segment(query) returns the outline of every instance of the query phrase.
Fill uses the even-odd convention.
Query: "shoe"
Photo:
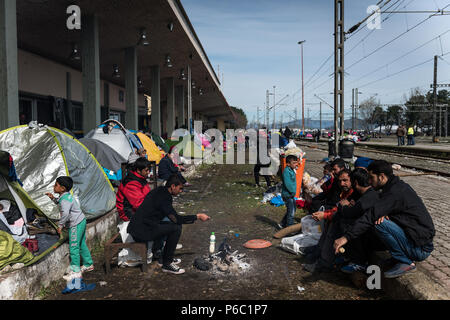
[[[181,263],[181,259],[175,258],[173,259],[171,264],[173,264],[177,265]],[[159,259],[158,260],[158,264],[161,268],[163,266],[163,262],[162,257]]]
[[[153,253],[148,253],[147,256],[147,264],[151,264],[153,260]]]
[[[388,271],[384,273],[385,278],[395,278],[403,275],[409,273],[411,273],[416,271],[416,267],[414,264],[410,265],[402,263],[397,263],[393,268]]]
[[[313,262],[315,263],[308,264],[304,264],[303,266],[304,270],[305,270],[311,273],[314,273],[317,265],[317,262]]]
[[[87,267],[83,265],[81,268],[81,273],[88,272],[90,272],[94,270],[94,265],[92,265],[88,267]]]
[[[74,279],[81,278],[82,278],[82,273],[80,272],[73,272],[73,271],[69,273],[68,274],[63,276],[63,279],[67,281],[70,281]]]
[[[386,259],[380,262],[380,268],[383,269],[389,269],[391,268],[398,263],[399,263],[399,261],[391,257],[391,258]]]
[[[366,266],[357,264],[355,263],[349,263],[341,268],[340,270],[345,273],[350,274],[352,274],[356,272],[365,272],[366,268]]]
[[[172,263],[166,266],[163,265],[162,267],[162,271],[165,272],[176,274],[181,274],[185,273],[185,270],[179,267],[174,263]]]
[[[178,245],[177,243],[176,250],[178,250],[183,248],[183,245],[179,243]]]
[[[284,229],[285,228],[282,224],[278,223],[276,226],[277,229],[280,230]]]

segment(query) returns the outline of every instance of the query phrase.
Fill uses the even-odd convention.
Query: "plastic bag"
[[[291,237],[284,238],[282,239],[280,247],[285,250],[292,253],[296,254],[305,255],[305,248],[311,247],[317,245],[320,239],[322,232],[321,222],[316,221],[309,215],[301,219],[302,227],[302,233]]]

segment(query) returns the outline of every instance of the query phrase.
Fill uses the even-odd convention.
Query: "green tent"
[[[158,147],[159,147],[166,153],[168,153],[170,148],[169,147],[160,136],[154,133],[151,133],[151,137],[152,139]]]

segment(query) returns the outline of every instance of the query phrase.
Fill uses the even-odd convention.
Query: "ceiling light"
[[[140,31],[140,39],[138,44],[144,46],[148,46],[149,44],[149,42],[147,36],[147,32],[145,28],[141,28]]]
[[[179,79],[183,80],[183,81],[187,79],[185,73],[184,69],[181,69],[180,72],[180,77]]]
[[[171,33],[173,30],[174,26],[173,22],[169,22],[169,24],[167,26]]]
[[[70,60],[74,60],[77,61],[81,60],[81,56],[80,54],[76,43],[73,43],[71,55],[70,53]]]
[[[171,60],[170,55],[166,55],[165,62],[166,67],[170,68],[173,67]]]
[[[119,69],[117,64],[114,64],[113,67],[113,72],[112,76],[116,78],[120,78],[120,76]]]
[[[143,82],[141,78],[142,77],[138,77],[138,81],[137,79],[138,84],[138,88],[143,88],[144,87]]]
[[[203,95],[203,91],[202,88],[199,88],[199,94],[200,96]]]
[[[192,88],[195,89],[196,88],[196,84],[195,81],[192,81]]]

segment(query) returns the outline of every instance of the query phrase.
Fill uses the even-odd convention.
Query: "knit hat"
[[[72,189],[73,185],[73,181],[72,178],[65,176],[61,176],[56,179],[56,182],[58,182],[58,184],[66,188],[67,193],[68,192]]]
[[[368,167],[373,161],[374,160],[365,157],[361,157],[357,159],[354,164],[355,167],[361,167],[368,168]]]

